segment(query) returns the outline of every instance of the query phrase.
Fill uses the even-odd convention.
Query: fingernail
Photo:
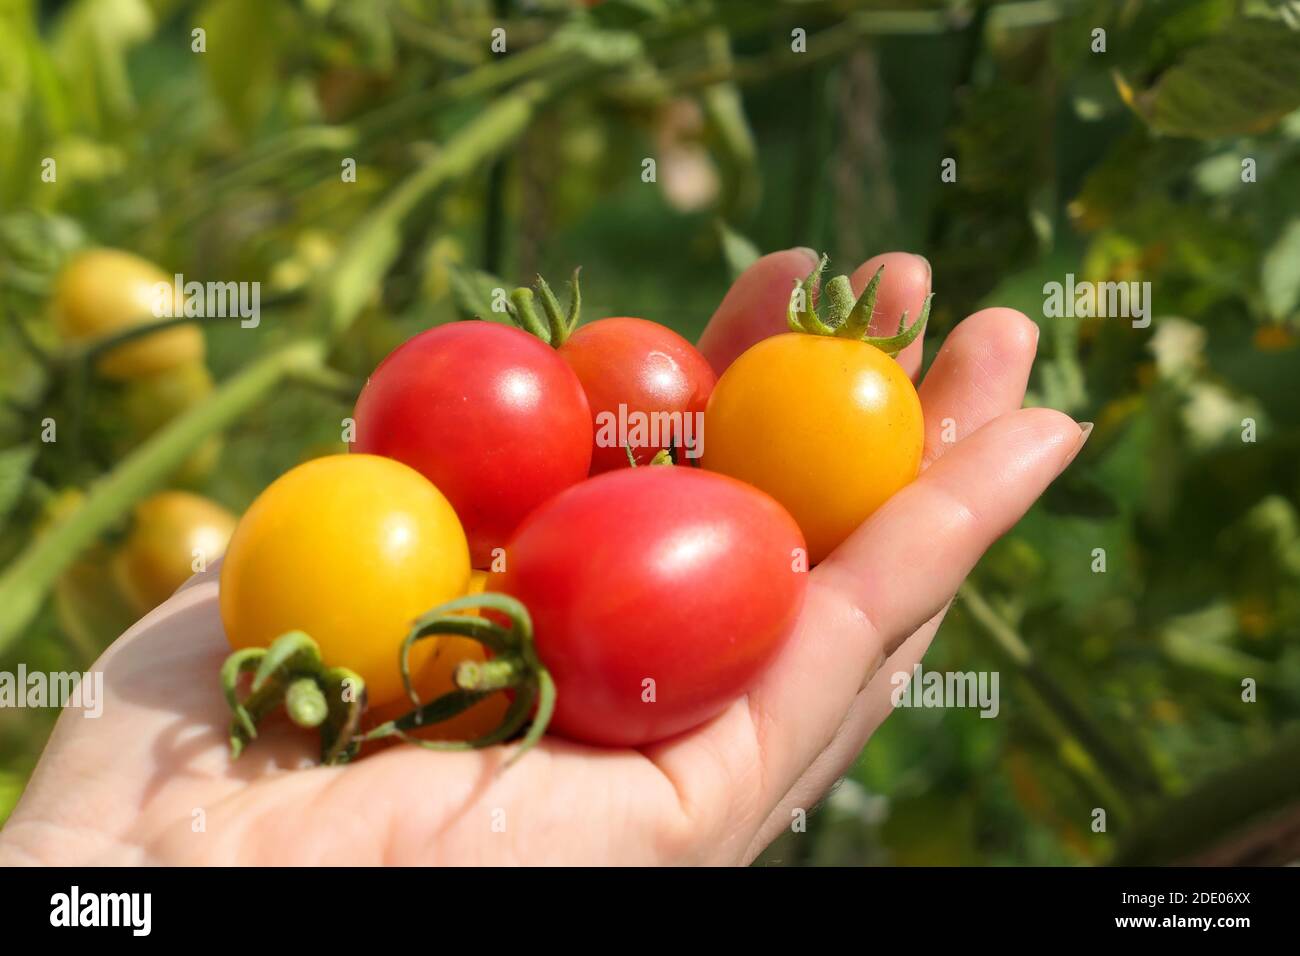
[[[1078,455],[1086,443],[1094,427],[1094,423],[1090,422],[1077,422],[1080,429],[1080,436],[1076,445],[1070,453],[1062,467],[1062,471],[1070,465]]]
[[[931,279],[933,274],[931,264],[927,258],[918,254],[911,254],[919,261],[924,264],[927,280]]]
[[[819,255],[814,249],[807,247],[796,247],[794,251],[803,253],[809,261],[811,266],[816,266],[820,259]]]

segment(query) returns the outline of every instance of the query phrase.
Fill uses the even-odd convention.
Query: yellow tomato
[[[110,249],[92,249],[76,255],[63,269],[55,284],[52,315],[56,330],[69,342],[90,342],[135,326],[157,321],[156,310],[160,303],[168,303],[174,315],[182,304],[172,293],[160,293],[160,284],[172,290],[173,278],[146,260],[127,252]],[[150,375],[183,363],[203,360],[204,342],[201,331],[194,325],[181,325],[140,338],[103,354],[96,367],[105,376],[119,381]]]
[[[752,484],[780,502],[798,522],[807,542],[811,564],[820,561],[892,495],[917,475],[924,441],[921,405],[914,387],[899,365],[879,348],[852,339],[789,333],[762,340],[740,356],[722,375],[712,393],[704,418],[702,466]]]
[[[140,615],[165,602],[192,574],[204,569],[223,554],[237,523],[235,515],[217,503],[201,496],[181,491],[163,491],[141,502],[134,511],[132,526],[124,543],[114,557],[113,572],[118,585]]]
[[[399,648],[414,620],[429,609],[466,592],[470,576],[469,550],[462,526],[443,494],[416,471],[392,459],[349,453],[320,458],[295,467],[271,484],[250,506],[231,539],[221,573],[220,607],[227,638],[233,648],[265,647],[285,631],[303,630],[318,643],[326,666],[344,666],[356,671],[365,682],[371,704],[382,705],[405,696],[399,665]],[[433,652],[432,641],[417,643],[410,658],[413,670],[422,671]]]

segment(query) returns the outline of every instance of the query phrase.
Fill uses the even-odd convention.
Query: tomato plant
[[[720,376],[705,413],[703,467],[749,482],[779,500],[797,520],[807,540],[810,563],[819,562],[892,495],[917,476],[924,442],[922,410],[914,385],[891,356],[915,338],[923,328],[929,310],[896,337],[865,339],[880,273],[856,303],[843,276],[826,289],[833,309],[829,324],[823,324],[812,309],[790,312],[791,332],[760,341],[745,352]],[[797,293],[810,304],[820,266]]]
[[[806,582],[797,560],[804,541],[793,519],[770,497],[735,480],[693,469],[658,465],[607,473],[568,490],[531,514],[511,543],[499,590],[520,600],[531,615],[537,653],[550,671],[559,695],[550,729],[573,739],[599,744],[635,746],[670,737],[713,717],[750,685],[790,633],[802,605]]]
[[[717,375],[698,349],[675,331],[656,323],[636,317],[608,317],[579,327],[580,292],[576,273],[570,283],[571,305],[564,315],[545,280],[538,278],[537,289],[546,319],[536,316],[531,290],[521,289],[512,294],[510,314],[521,327],[554,346],[580,379],[592,414],[594,443],[591,470],[593,474],[628,466],[629,449],[637,465],[648,465],[657,453],[675,444],[690,452],[699,439],[695,416],[702,415]]]
[[[173,278],[148,261],[128,252],[98,247],[78,254],[67,263],[56,280],[52,306],[52,319],[59,334],[69,342],[88,343],[139,325],[156,321],[155,308],[160,301],[159,286],[173,287]],[[117,380],[132,380],[204,358],[205,347],[201,331],[193,325],[180,325],[125,343],[101,355],[96,367],[103,376]]]
[[[236,526],[237,517],[217,503],[201,496],[181,491],[163,491],[136,505],[129,534],[114,556],[113,569],[117,583],[138,613],[143,614],[165,601],[196,571],[221,557]]]
[[[220,607],[227,637],[233,649],[262,648],[287,632],[303,631],[318,644],[325,664],[351,668],[364,680],[370,702],[380,705],[402,698],[404,691],[397,654],[412,620],[433,606],[465,593],[471,575],[465,536],[453,509],[437,488],[412,469],[391,459],[370,455],[331,455],[304,463],[278,478],[251,504],[232,536],[221,572]],[[413,669],[420,669],[434,649],[426,642],[412,656]]]
[[[122,423],[120,431],[114,437],[113,446],[115,451],[126,454],[177,416],[207,400],[214,390],[214,383],[210,371],[201,360],[184,362],[151,375],[125,382],[104,405]],[[171,479],[180,484],[198,483],[215,468],[224,444],[220,433],[209,436],[186,460]]]
[[[591,465],[592,425],[588,404],[577,376],[552,349],[519,329],[475,320],[436,327],[411,338],[381,362],[363,388],[355,408],[356,438],[352,450],[392,457],[420,471],[448,497],[466,530],[475,567],[487,566],[495,548],[503,547],[521,520],[540,503],[586,476]]]

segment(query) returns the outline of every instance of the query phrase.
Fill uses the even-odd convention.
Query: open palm
[[[449,754],[396,745],[345,767],[311,766],[318,747],[312,735],[289,727],[269,730],[234,764],[227,752],[228,711],[215,677],[228,650],[218,613],[216,569],[197,577],[113,644],[94,667],[105,675],[103,716],[88,720],[75,710],[63,713],[26,793],[0,838],[0,863],[337,864],[748,863],[788,825],[796,809],[811,807],[846,769],[890,710],[889,673],[910,670],[926,649],[959,585],[989,544],[1011,527],[1076,454],[1087,436],[1072,419],[1048,409],[1020,409],[1037,341],[1037,326],[1011,309],[989,309],[970,316],[951,333],[919,388],[927,426],[923,471],[811,573],[806,605],[795,634],[758,684],[717,718],[682,737],[638,751],[598,750],[550,738],[503,773],[511,748]],[[759,338],[784,330],[789,291],[816,263],[809,250],[788,250],[763,257],[736,281],[701,338],[700,347],[719,370]],[[872,334],[892,334],[904,309],[915,317],[930,286],[930,266],[919,257],[893,252],[867,262],[852,275],[856,292],[882,263],[885,267]],[[898,355],[909,375],[919,374],[920,341]]]

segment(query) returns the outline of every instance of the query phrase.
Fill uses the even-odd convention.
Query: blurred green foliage
[[[988,304],[1016,307],[1042,325],[1030,400],[1097,424],[1072,470],[984,560],[950,612],[925,668],[1000,671],[1003,705],[993,721],[972,710],[904,710],[892,716],[804,832],[781,838],[763,863],[1060,864],[1102,862],[1132,846],[1139,859],[1193,858],[1300,801],[1296,766],[1269,766],[1300,718],[1300,81],[1300,9],[1284,0],[1072,0],[741,3],[736,0],[500,0],[70,0],[0,0],[0,295],[10,321],[1,332],[0,563],[22,553],[52,509],[120,460],[129,408],[120,388],[96,380],[73,392],[33,356],[61,349],[47,316],[51,280],[70,252],[87,244],[125,247],[186,276],[259,281],[275,300],[259,330],[207,329],[209,364],[219,382],[283,341],[313,329],[322,288],[356,251],[349,240],[417,169],[504,92],[632,40],[636,54],[551,96],[506,151],[413,209],[380,282],[359,287],[361,314],[332,349],[332,365],[356,382],[412,331],[455,318],[459,268],[521,281],[582,266],[587,315],[635,313],[698,334],[736,271],[758,251],[801,245],[827,250],[842,267],[889,247],[922,251],[932,262],[936,297],[927,353],[960,318]],[[338,421],[348,407],[337,391],[280,388],[227,431],[218,465],[189,483],[236,510],[285,467],[338,446]],[[94,594],[73,607],[51,600],[16,644],[0,651],[0,668],[83,669],[120,626]],[[1044,317],[1044,284],[1077,280],[1151,282],[1154,322]],[[7,813],[53,722],[52,712],[0,710],[0,820]],[[74,461],[34,443],[43,406],[77,408],[87,436]],[[1163,840],[1174,804],[1199,827]],[[341,158],[356,159],[357,182],[340,183]],[[657,158],[658,183],[642,181],[643,158]],[[507,53],[490,50],[494,28],[506,28]],[[791,52],[793,30],[807,31],[807,53]],[[1107,832],[1094,832],[1094,807],[1108,808]],[[45,158],[57,160],[57,180],[41,181]],[[1243,701],[1243,679],[1257,682],[1257,699]],[[1246,797],[1221,800],[1225,778]]]

